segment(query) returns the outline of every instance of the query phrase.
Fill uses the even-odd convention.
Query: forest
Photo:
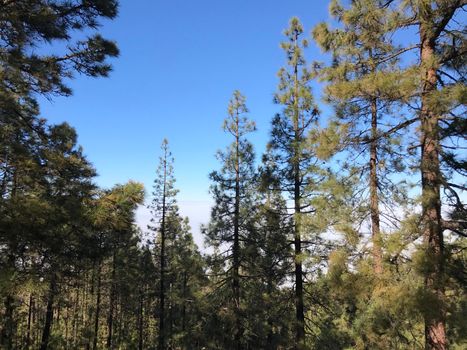
[[[206,170],[213,202],[209,222],[201,227],[206,249],[196,246],[189,220],[179,212],[174,156],[165,138],[156,154],[153,188],[146,188],[137,180],[102,189],[95,182],[97,172],[79,142],[76,130],[68,123],[52,124],[40,111],[40,100],[72,95],[69,80],[80,75],[112,79],[111,59],[118,59],[118,43],[105,38],[100,29],[118,16],[118,0],[0,0],[0,349],[251,349],[356,349],[365,350],[386,349],[467,350],[467,211],[465,199],[467,167],[466,68],[466,0],[336,0],[317,2],[312,6],[328,6],[333,21],[309,26],[293,16],[282,33],[283,66],[278,68],[277,85],[271,87],[273,102],[282,112],[271,116],[269,141],[265,150],[256,150],[250,138],[257,129],[243,93],[234,89],[222,125],[225,143],[214,146],[219,167]],[[147,228],[136,225],[135,214],[139,206],[149,206],[152,222]],[[310,45],[318,46],[327,60],[306,57]],[[62,56],[49,51],[51,42],[65,48]],[[311,84],[320,84],[323,98],[316,98]],[[330,118],[321,117],[324,104],[333,111]]]

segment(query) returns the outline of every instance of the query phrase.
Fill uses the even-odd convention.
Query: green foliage
[[[172,155],[165,139],[149,206],[151,213],[150,238],[134,225],[136,208],[144,203],[144,185],[133,181],[104,190],[94,184],[96,172],[77,142],[77,132],[68,124],[51,125],[39,116],[38,96],[71,95],[67,80],[75,75],[107,76],[112,68],[107,59],[118,56],[117,46],[97,33],[102,21],[117,17],[118,1],[110,0],[6,0],[0,3],[0,348],[4,349],[150,349],[159,344],[159,349],[443,349],[464,349],[467,342],[466,256],[465,159],[465,32],[461,12],[465,5],[462,1],[357,0],[346,2],[331,0],[329,10],[334,22],[318,24],[311,33],[315,43],[330,57],[329,63],[307,64],[306,55],[309,42],[297,17],[291,19],[281,46],[286,56],[286,65],[278,71],[279,85],[273,101],[282,108],[272,121],[271,138],[258,169],[249,135],[257,127],[248,117],[245,97],[237,90],[232,95],[222,129],[233,141],[218,155],[220,169],[210,174],[214,203],[209,224],[203,229],[209,251],[203,256],[194,242],[189,223],[178,211]],[[333,109],[328,120],[321,117],[311,87],[315,78],[321,84],[324,100]],[[76,33],[90,35],[82,40],[74,40]],[[61,55],[50,49],[63,46]],[[422,181],[413,180],[421,173]],[[441,336],[433,337],[434,328]]]
[[[216,249],[221,249],[223,253],[211,257],[209,268],[219,276],[212,281],[217,295],[211,300],[213,312],[219,313],[219,317],[214,318],[211,322],[220,322],[222,329],[233,329],[231,333],[214,335],[216,346],[227,347],[243,347],[252,342],[251,336],[246,328],[248,321],[245,315],[248,294],[246,281],[251,273],[252,259],[255,249],[252,245],[253,241],[254,219],[255,207],[257,199],[255,195],[256,177],[254,166],[254,157],[253,146],[245,136],[255,130],[255,124],[247,118],[248,110],[245,103],[247,99],[238,91],[234,91],[227,110],[228,117],[224,120],[223,128],[233,139],[232,143],[224,150],[217,153],[217,157],[221,164],[221,169],[210,174],[212,182],[211,191],[215,202],[211,212],[211,219],[205,231],[207,244]]]

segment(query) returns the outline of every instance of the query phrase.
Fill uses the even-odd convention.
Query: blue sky
[[[107,38],[117,41],[121,52],[120,57],[113,61],[114,70],[108,79],[95,79],[79,76],[69,83],[75,92],[71,98],[58,97],[41,103],[42,115],[52,123],[67,121],[77,129],[80,143],[99,173],[98,184],[107,187],[133,179],[144,183],[149,194],[155,173],[161,141],[167,136],[175,159],[175,171],[182,213],[190,217],[194,231],[198,232],[199,223],[205,221],[209,214],[209,172],[219,167],[214,153],[231,141],[220,129],[232,91],[238,88],[246,96],[251,118],[257,122],[258,130],[251,138],[259,155],[263,152],[270,128],[270,120],[279,109],[271,101],[278,82],[276,73],[286,59],[279,45],[291,16],[298,16],[303,22],[308,36],[312,27],[319,22],[328,20],[328,1],[292,0],[287,1],[271,0],[202,0],[196,1],[122,0],[117,20],[106,22],[100,31]],[[315,45],[311,44],[307,54],[310,60],[323,59]],[[142,210],[138,215],[140,221],[144,221],[146,214]]]

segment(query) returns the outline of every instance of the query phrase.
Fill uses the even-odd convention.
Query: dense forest
[[[260,155],[249,139],[257,129],[243,93],[234,90],[222,126],[225,133],[225,148],[217,153],[218,169],[205,169],[210,178],[213,203],[210,222],[201,228],[207,249],[201,251],[194,242],[190,223],[180,213],[177,201],[176,171],[168,140],[163,140],[152,190],[135,181],[100,189],[95,183],[96,171],[78,143],[76,130],[67,123],[53,125],[40,113],[39,99],[72,95],[68,82],[74,76],[106,77],[112,74],[109,59],[119,56],[118,45],[99,34],[102,24],[117,17],[118,0],[0,0],[0,345],[2,349],[420,349],[467,349],[467,228],[465,198],[467,168],[466,151],[466,57],[465,0],[365,0],[318,2],[312,6],[327,6],[334,21],[307,28],[295,17],[283,32],[283,67],[279,67],[273,102],[282,111],[271,118],[269,143]],[[148,229],[135,225],[135,210],[142,205],[149,206],[152,219]],[[317,45],[327,59],[307,57],[308,45]],[[52,43],[66,49],[62,56],[48,51]],[[332,110],[332,116],[323,118],[323,105]],[[311,86],[322,86],[320,99]],[[75,40],[80,32],[90,36]]]

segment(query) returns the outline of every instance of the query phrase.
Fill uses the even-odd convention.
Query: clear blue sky
[[[105,23],[101,30],[105,37],[117,41],[121,52],[120,57],[113,61],[114,70],[108,79],[95,79],[79,76],[70,83],[75,93],[70,98],[54,98],[52,102],[44,101],[41,106],[42,115],[52,122],[67,121],[77,129],[80,143],[99,173],[98,184],[107,187],[133,179],[144,183],[149,194],[153,180],[162,138],[168,137],[175,160],[175,173],[181,201],[209,201],[209,172],[218,167],[214,153],[231,141],[222,133],[221,126],[232,91],[239,88],[246,96],[252,119],[256,120],[259,131],[252,137],[258,155],[263,152],[270,128],[270,120],[278,109],[271,101],[277,85],[276,71],[285,63],[285,55],[279,47],[283,30],[292,16],[298,16],[303,22],[308,36],[312,27],[319,22],[328,20],[328,1],[292,0],[201,0],[197,1],[177,0],[122,0],[117,20]],[[192,213],[186,211],[195,226],[206,217],[208,210],[199,208]],[[312,43],[307,53],[309,59],[324,59]]]

